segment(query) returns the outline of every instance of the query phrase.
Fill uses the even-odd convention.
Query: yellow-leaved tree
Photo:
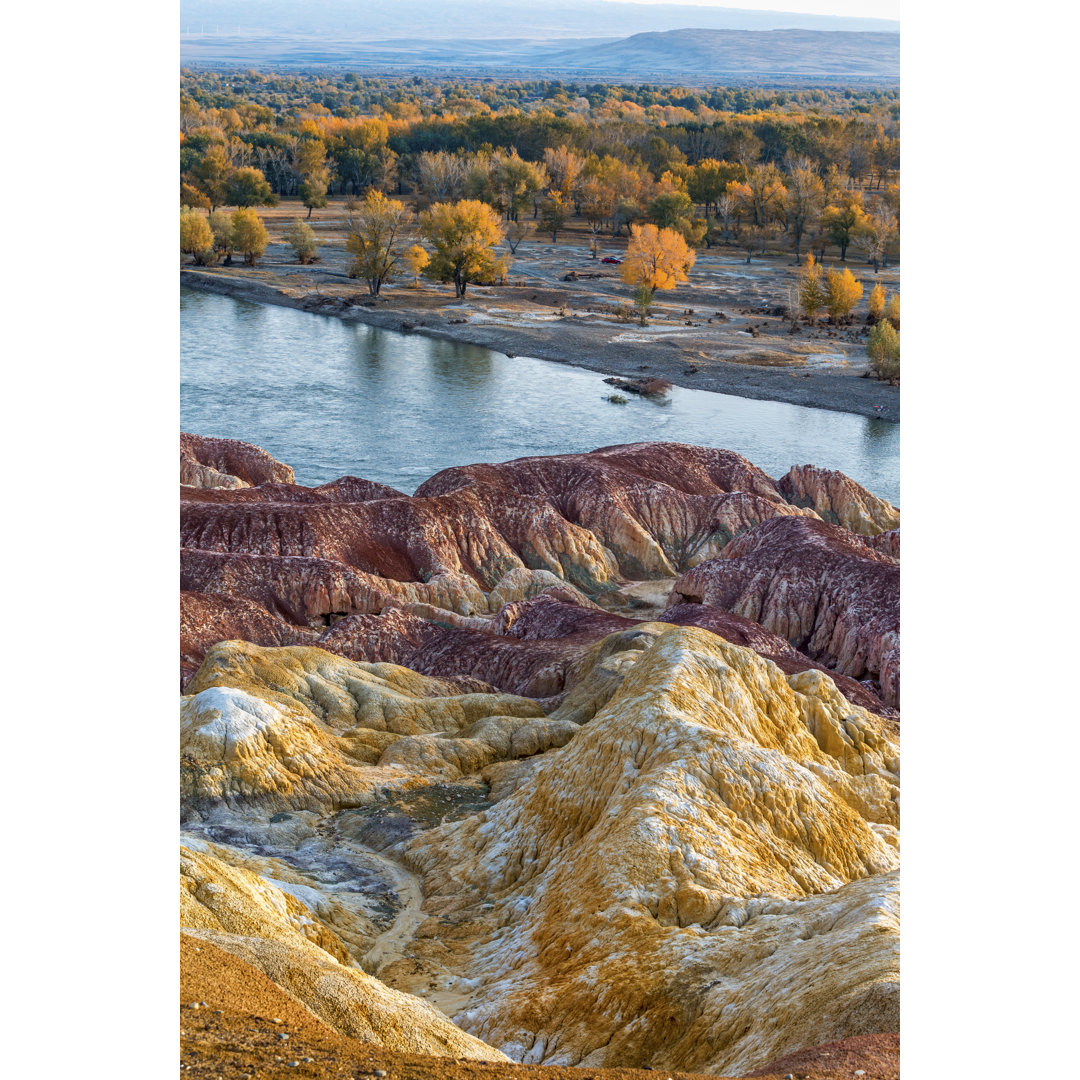
[[[263,254],[269,241],[269,235],[262,220],[253,208],[240,208],[232,214],[232,241],[234,250],[243,254],[246,265],[255,265],[257,258]]]
[[[881,321],[884,314],[886,299],[886,292],[881,283],[876,283],[870,293],[868,299],[868,312],[872,320],[875,324]]]
[[[495,249],[504,236],[499,214],[488,204],[475,200],[462,200],[455,203],[441,202],[435,204],[420,216],[420,232],[434,248],[427,270],[428,276],[440,281],[453,281],[457,298],[464,297],[469,282],[494,282],[506,272],[506,261],[497,256]]]
[[[826,274],[825,291],[825,306],[832,322],[836,323],[848,316],[863,294],[863,286],[854,276],[849,269],[839,270],[829,269]]]
[[[395,273],[400,255],[396,244],[408,221],[409,213],[401,202],[389,199],[381,192],[371,189],[362,201],[346,203],[348,236],[346,243],[347,250],[355,256],[348,275],[366,280],[371,296],[378,296],[385,281]]]
[[[813,322],[817,314],[825,305],[825,292],[822,279],[823,273],[821,266],[816,262],[812,254],[808,254],[805,264],[800,269],[798,276],[798,294],[800,306],[806,318]]]
[[[192,255],[198,263],[201,252],[212,252],[214,236],[206,217],[195,208],[184,206],[180,212],[180,252]]]
[[[631,235],[621,273],[622,280],[634,288],[634,297],[639,309],[640,321],[644,324],[656,290],[673,290],[678,282],[687,282],[689,269],[694,265],[696,256],[678,231],[649,224],[631,227]]]
[[[412,288],[418,287],[418,278],[430,262],[430,255],[422,246],[417,244],[408,248],[402,255],[402,261],[405,268],[413,277]]]

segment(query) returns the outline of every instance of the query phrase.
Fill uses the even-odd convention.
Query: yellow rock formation
[[[317,921],[303,904],[251,872],[226,865],[210,855],[181,848],[181,927],[188,935],[212,942],[260,970],[335,1031],[398,1051],[488,1061],[506,1061],[506,1056],[456,1028],[442,1013],[418,998],[394,990],[350,965],[343,943]]]
[[[772,663],[705,630],[650,623],[612,635],[592,648],[573,674],[565,703],[548,717],[532,702],[507,695],[456,695],[448,684],[390,665],[357,664],[313,648],[264,649],[233,641],[212,648],[184,700],[185,804],[196,818],[218,805],[228,807],[244,844],[319,858],[315,835],[338,867],[363,851],[367,809],[379,793],[460,782],[489,795],[471,812],[388,836],[376,857],[393,869],[400,903],[392,928],[372,938],[373,927],[335,899],[299,903],[298,897],[330,889],[314,870],[278,888],[255,856],[187,855],[185,924],[256,966],[300,999],[308,986],[334,987],[336,1006],[320,1005],[334,1026],[370,1026],[372,979],[334,958],[360,961],[390,987],[431,997],[462,1030],[520,1061],[741,1073],[795,1050],[856,1034],[898,1030],[898,741],[895,725],[849,703],[824,672],[810,670],[788,677]],[[386,1013],[379,1038],[409,1027]],[[270,822],[277,808],[300,809],[288,823]]]

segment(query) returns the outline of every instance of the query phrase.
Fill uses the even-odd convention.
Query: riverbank
[[[843,336],[825,329],[796,341],[783,328],[784,321],[765,303],[756,307],[738,306],[762,299],[758,293],[709,313],[687,305],[718,304],[717,297],[702,288],[684,290],[674,302],[658,303],[647,327],[615,317],[605,303],[607,278],[589,280],[587,289],[568,290],[550,273],[501,287],[474,288],[464,301],[456,301],[444,290],[396,288],[373,300],[334,265],[299,268],[273,244],[263,267],[181,268],[181,285],[249,301],[284,306],[387,329],[484,347],[511,356],[527,356],[613,375],[665,379],[678,386],[754,399],[775,401],[899,422],[900,390],[862,375],[866,365],[854,333]],[[783,267],[761,267],[763,281],[787,276]],[[574,252],[564,249],[559,258],[571,258]],[[718,273],[741,276],[722,268]]]

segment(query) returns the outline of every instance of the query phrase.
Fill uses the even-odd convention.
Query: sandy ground
[[[263,974],[218,947],[181,934],[180,1075],[215,1080],[267,1080],[280,1077],[304,1077],[322,1080],[379,1080],[377,1069],[389,1080],[658,1080],[705,1080],[693,1074],[655,1070],[504,1065],[396,1053],[336,1034]],[[862,1068],[864,1080],[898,1080],[898,1035],[865,1036],[791,1055],[752,1075],[777,1080],[789,1075],[803,1080],[846,1080]]]
[[[311,221],[319,237],[320,262],[306,267],[297,263],[287,245],[273,242],[256,267],[195,268],[185,260],[180,279],[184,284],[262,302],[283,304],[379,326],[479,345],[510,355],[531,356],[620,376],[664,378],[679,386],[818,407],[899,421],[900,390],[865,376],[868,327],[863,323],[849,327],[802,326],[792,334],[790,320],[777,312],[788,304],[797,269],[790,253],[772,253],[749,264],[731,250],[701,250],[688,283],[658,296],[647,327],[617,311],[629,305],[629,289],[619,278],[619,267],[592,259],[583,234],[571,231],[556,245],[541,237],[521,243],[504,286],[470,286],[464,301],[455,299],[452,287],[422,281],[417,289],[404,279],[387,284],[378,299],[369,298],[365,284],[347,277],[349,260],[336,218]],[[892,293],[899,289],[899,271],[892,267],[874,276],[871,268],[852,262],[849,266],[864,285],[864,298],[878,280]],[[603,237],[599,255],[624,255],[626,239]],[[289,215],[280,207],[270,224],[272,236],[279,235]],[[568,273],[601,275],[564,282]]]

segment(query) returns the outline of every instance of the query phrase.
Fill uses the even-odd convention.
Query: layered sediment
[[[444,470],[409,497],[353,477],[315,489],[234,471],[240,456],[203,452],[204,465],[250,486],[182,487],[182,928],[270,978],[335,1033],[396,1051],[491,1061],[739,1075],[834,1042],[898,1031],[898,556],[898,523],[862,489],[806,470],[777,484],[736,454],[672,444],[638,444],[577,455]]]

